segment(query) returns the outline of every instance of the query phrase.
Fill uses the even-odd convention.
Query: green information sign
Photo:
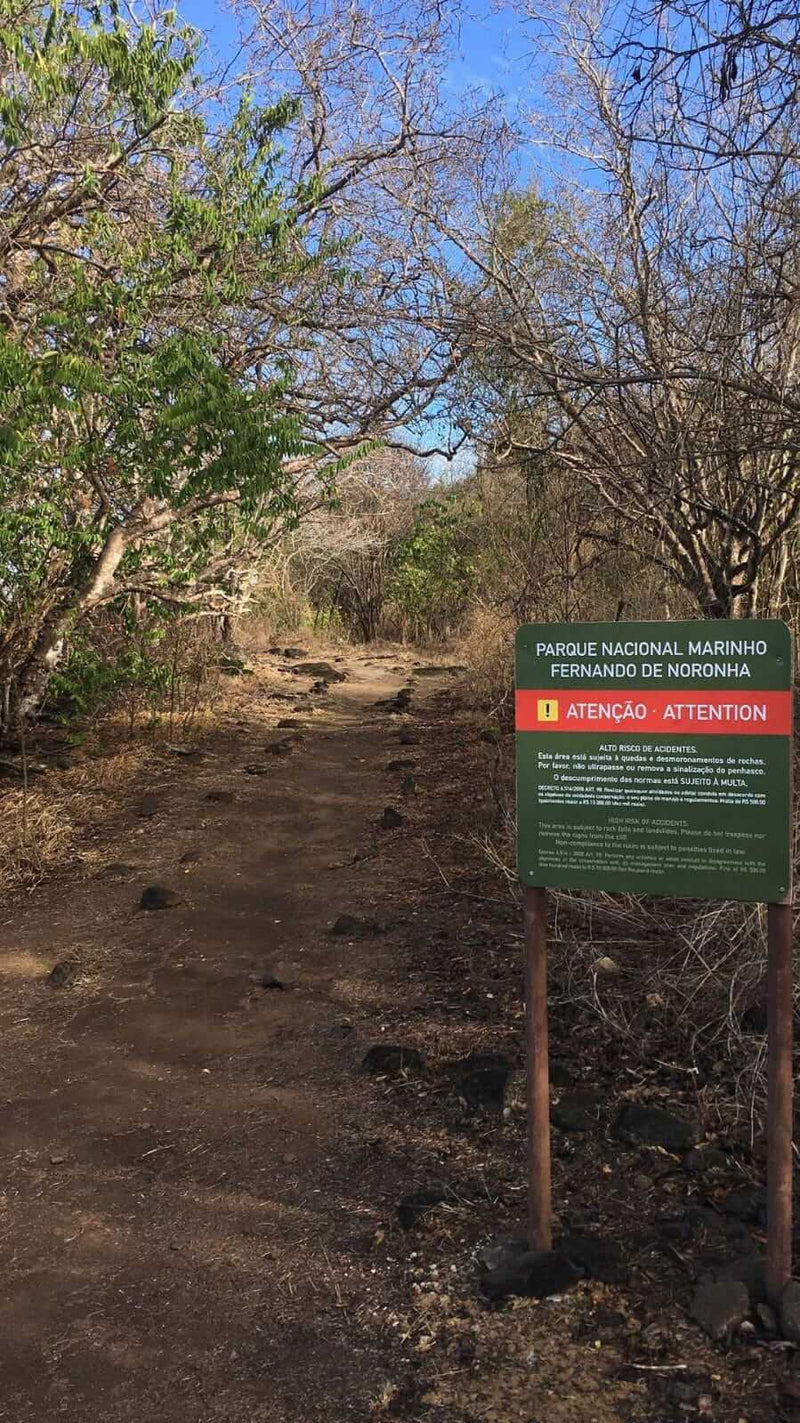
[[[516,677],[518,868],[523,885],[773,902],[785,899],[790,891],[790,786],[792,730],[792,660],[790,631],[780,620],[708,622],[539,624],[522,627],[517,634]]]

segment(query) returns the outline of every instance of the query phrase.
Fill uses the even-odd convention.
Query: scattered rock
[[[615,1133],[619,1139],[629,1144],[657,1146],[674,1153],[685,1153],[695,1144],[696,1130],[693,1125],[664,1109],[637,1103],[629,1103],[624,1107],[615,1124]]]
[[[479,1249],[476,1257],[482,1269],[491,1271],[514,1264],[522,1256],[532,1253],[529,1242],[526,1238],[518,1237],[512,1237],[505,1239],[499,1239],[488,1243]]]
[[[434,1187],[415,1191],[405,1196],[399,1203],[397,1207],[397,1215],[400,1225],[407,1230],[413,1228],[433,1208],[441,1204],[447,1198],[447,1194],[442,1188]]]
[[[595,1235],[585,1234],[566,1234],[556,1244],[556,1251],[567,1257],[574,1266],[581,1269],[589,1277],[605,1283],[620,1284],[626,1282],[627,1276],[621,1249],[615,1242]]]
[[[153,793],[146,793],[140,800],[137,808],[137,812],[140,818],[151,818],[156,815],[160,808],[160,801],[158,796]]]
[[[733,1261],[718,1272],[717,1280],[733,1280],[744,1284],[747,1289],[751,1304],[755,1305],[766,1301],[766,1262],[764,1256],[753,1254]]]
[[[111,883],[118,882],[122,882],[127,879],[134,873],[135,867],[125,863],[120,862],[116,862],[103,867],[98,873],[96,878]]]
[[[358,916],[346,913],[338,916],[332,925],[329,932],[333,935],[354,938],[365,939],[389,932],[390,924],[385,919]]]
[[[740,1018],[740,1027],[745,1032],[761,1036],[766,1034],[768,1029],[767,994],[767,986],[766,977],[754,988],[749,1002],[745,1007]]]
[[[398,758],[389,762],[385,768],[386,772],[398,773],[412,771],[415,769],[417,764],[415,760],[411,758]]]
[[[422,1072],[424,1068],[424,1059],[418,1050],[398,1044],[386,1044],[380,1043],[369,1048],[362,1061],[362,1068],[373,1075],[395,1076],[407,1072]]]
[[[261,977],[259,981],[259,986],[263,989],[269,991],[285,991],[286,985],[270,972],[265,972]]]
[[[744,1224],[766,1225],[766,1218],[767,1200],[765,1188],[755,1188],[730,1192],[722,1203],[721,1208],[726,1215],[731,1216]]]
[[[289,669],[294,675],[307,676],[327,683],[347,681],[347,673],[326,662],[317,662],[311,661],[296,664]]]
[[[469,1106],[497,1112],[503,1109],[507,1084],[513,1070],[513,1065],[506,1055],[476,1052],[454,1065],[457,1090]]]
[[[386,829],[399,828],[404,822],[404,816],[397,810],[393,807],[387,806],[384,810],[379,823],[382,829]]]
[[[683,1159],[683,1167],[689,1174],[703,1174],[711,1170],[726,1169],[728,1165],[728,1158],[724,1152],[718,1148],[711,1146],[693,1148]]]
[[[575,1077],[575,1065],[555,1058],[549,1065],[549,1080],[552,1087],[558,1088],[572,1085]]]
[[[180,903],[180,897],[176,892],[159,885],[152,885],[145,888],[140,899],[139,908],[146,911],[158,911],[174,907]]]
[[[709,1375],[691,1372],[682,1373],[676,1373],[670,1378],[667,1388],[667,1396],[670,1402],[680,1406],[688,1406],[694,1409],[700,1396],[711,1392],[711,1380]]]
[[[790,1280],[785,1287],[781,1295],[779,1303],[779,1320],[781,1333],[784,1338],[795,1343],[800,1343],[800,1281]]]
[[[72,962],[64,960],[57,963],[48,975],[47,982],[53,988],[63,988],[74,984],[77,972],[77,966]]]
[[[597,1099],[594,1093],[576,1092],[563,1096],[551,1109],[551,1122],[562,1130],[580,1132],[589,1131],[597,1126]]]
[[[748,1315],[749,1309],[749,1298],[747,1288],[740,1280],[710,1281],[701,1284],[696,1291],[690,1310],[691,1316],[714,1342],[730,1341],[731,1337]]]
[[[610,977],[620,973],[619,965],[608,955],[602,956],[595,960],[591,966],[593,972],[598,975]]]
[[[236,799],[235,794],[232,790],[222,789],[213,789],[207,793],[206,798],[209,802],[223,804],[231,803]]]
[[[540,1298],[562,1293],[576,1284],[581,1276],[566,1257],[557,1251],[545,1252],[527,1252],[492,1270],[485,1270],[480,1279],[481,1292],[491,1301],[498,1302],[511,1295]]]

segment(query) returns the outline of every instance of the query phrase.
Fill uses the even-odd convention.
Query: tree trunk
[[[44,621],[32,649],[12,681],[2,733],[6,734],[14,728],[22,729],[35,718],[40,708],[52,675],[62,658],[68,636],[84,616],[110,596],[118,568],[124,554],[127,542],[125,529],[117,527],[111,533],[90,574],[69,600],[54,610]]]

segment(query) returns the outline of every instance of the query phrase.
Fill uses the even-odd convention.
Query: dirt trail
[[[488,1240],[519,1235],[525,1194],[519,910],[486,852],[513,741],[485,728],[449,670],[424,668],[398,652],[338,660],[347,677],[319,696],[293,663],[263,655],[223,704],[198,761],[162,748],[108,813],[113,762],[65,773],[98,790],[101,833],[84,837],[80,876],[52,881],[4,912],[0,926],[0,1027],[4,1049],[0,1212],[0,1423],[521,1423],[771,1423],[800,1417],[798,1363],[764,1324],[715,1347],[687,1313],[697,1281],[762,1247],[758,1156],[714,1124],[709,1094],[676,1059],[668,1022],[649,1010],[641,975],[625,970],[655,949],[628,940],[600,915],[594,928],[562,903],[554,929],[550,987],[555,1230],[602,1240],[613,1254],[563,1295],[488,1306],[479,1289],[477,1261]],[[631,1101],[671,1109],[714,1149],[701,1172],[678,1152],[622,1140],[614,1123]],[[604,1019],[579,974],[609,949],[622,966],[613,984],[630,1022],[638,1012],[645,1046]],[[477,1100],[463,1073],[473,1053],[499,1054],[509,1074],[503,1102]],[[370,1077],[360,1065],[369,1045],[396,1042],[422,1055],[415,1071]],[[353,939],[328,932],[340,912],[388,919],[387,930]],[[135,912],[143,887],[157,883],[179,893],[180,904],[158,913]],[[78,964],[70,986],[51,988],[46,977],[58,959]],[[283,756],[265,748],[295,730],[299,718],[303,737]],[[387,803],[403,813],[399,829],[378,827]],[[412,680],[411,711],[395,693]],[[408,759],[416,782],[402,787]],[[285,986],[260,987],[266,973]]]
[[[380,1101],[358,1067],[392,970],[393,934],[355,943],[326,932],[338,912],[391,912],[375,864],[354,858],[382,842],[376,821],[399,781],[383,769],[397,747],[398,718],[373,705],[405,684],[410,662],[350,657],[341,666],[348,680],[301,704],[306,737],[286,759],[264,755],[269,730],[293,705],[268,699],[270,691],[308,688],[311,682],[260,661],[238,730],[210,737],[200,763],[182,762],[158,793],[159,810],[145,823],[125,804],[108,832],[105,860],[127,862],[116,884],[99,878],[41,889],[0,927],[0,1010],[4,1045],[2,1243],[3,1294],[0,1304],[0,1420],[162,1420],[166,1423],[307,1423],[365,1418],[385,1376],[388,1345],[379,1321],[380,1287],[368,1246],[377,1221],[362,1193],[363,1166]],[[143,886],[156,882],[178,891],[182,903],[164,913],[134,913]],[[79,962],[77,981],[59,992],[44,982],[54,961],[67,958]],[[451,679],[433,676],[418,680],[420,701]],[[257,986],[266,970],[286,985],[283,990]],[[264,776],[242,773],[253,762],[269,767]]]

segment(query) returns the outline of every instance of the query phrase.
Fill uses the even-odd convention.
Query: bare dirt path
[[[157,791],[158,808],[144,821],[128,803],[108,828],[104,859],[123,868],[66,886],[46,886],[5,913],[0,931],[0,1021],[3,1045],[0,1355],[0,1420],[204,1423],[307,1423],[368,1418],[386,1374],[388,1346],[370,1245],[379,1217],[362,1188],[380,1099],[359,1068],[392,966],[393,932],[356,941],[327,932],[338,912],[398,914],[403,888],[380,883],[380,814],[400,778],[386,773],[402,719],[373,706],[406,682],[410,657],[339,662],[348,679],[293,709],[295,692],[312,684],[263,659],[249,685],[238,727],[209,737],[200,763],[184,761]],[[265,755],[269,728],[292,713],[306,725],[305,738],[285,757]],[[181,902],[162,913],[135,912],[139,893],[154,882],[177,891]],[[76,981],[59,992],[45,983],[50,968],[63,958],[77,962]],[[442,683],[436,676],[419,681],[421,699]],[[263,990],[258,981],[267,971],[285,986]],[[243,773],[251,763],[266,768],[263,776]]]
[[[64,777],[99,797],[72,881],[66,871],[0,914],[0,1020],[4,1067],[0,1117],[0,1423],[566,1423],[786,1423],[800,1417],[800,1358],[757,1314],[730,1338],[713,1345],[688,1313],[697,1282],[763,1251],[760,1156],[712,1110],[718,1068],[712,1063],[701,1091],[678,1059],[668,1021],[650,1007],[640,970],[658,945],[632,943],[600,915],[592,925],[566,902],[554,914],[550,988],[555,1234],[603,1241],[606,1254],[563,1294],[488,1300],[478,1281],[487,1241],[519,1236],[524,1215],[524,1113],[519,908],[491,855],[514,739],[486,727],[451,673],[396,651],[333,661],[346,678],[319,695],[293,662],[263,654],[223,703],[197,760],[161,748],[144,757],[139,785],[123,778],[113,805],[114,765],[90,760]],[[632,1103],[667,1109],[692,1127],[708,1156],[620,1137],[617,1119]],[[624,1033],[599,1011],[592,962],[609,950],[622,966],[605,994],[639,1030]],[[367,1048],[388,1042],[420,1055],[412,1069],[370,1076],[361,1065]],[[179,903],[161,912],[135,912],[143,887],[156,883],[178,893]],[[470,1075],[477,1055],[503,1065],[500,1098]],[[386,921],[364,933],[330,934],[340,913]],[[54,963],[77,965],[68,987],[48,985]],[[278,755],[266,748],[299,730],[303,738]],[[399,828],[380,828],[387,804],[401,812]],[[411,707],[395,694],[411,681]]]

